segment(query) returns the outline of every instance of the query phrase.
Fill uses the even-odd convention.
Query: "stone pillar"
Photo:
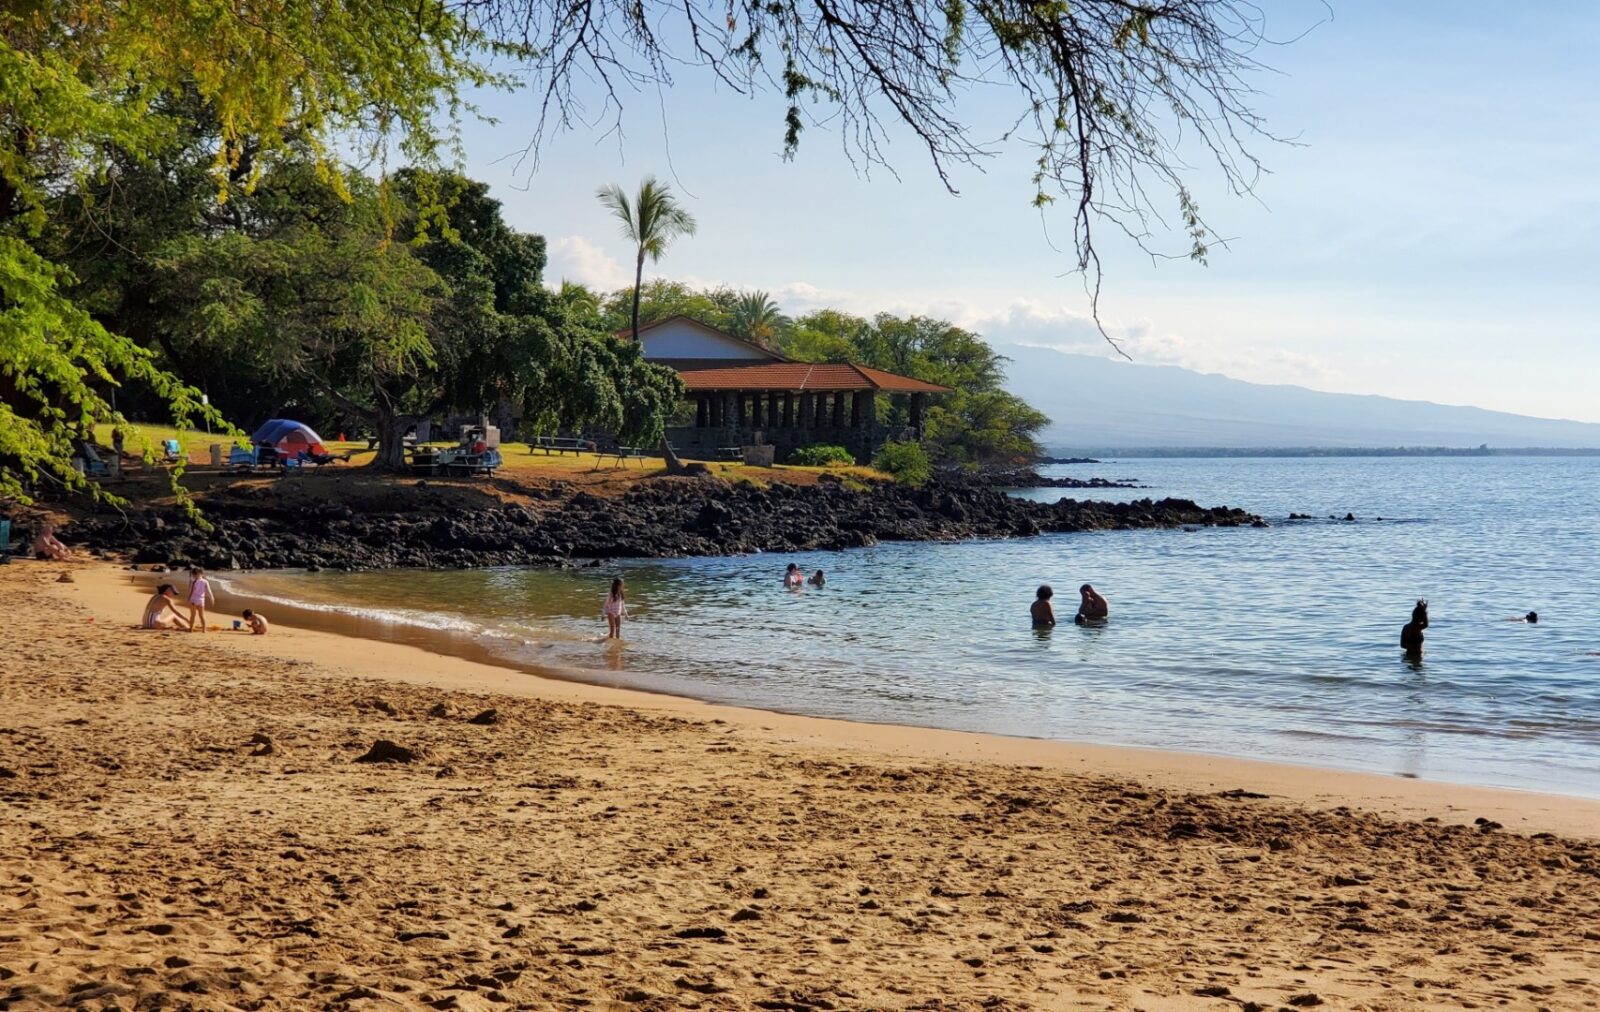
[[[917,433],[920,438],[922,424],[925,394],[919,392],[911,394],[909,400],[908,418],[909,424]]]
[[[722,395],[723,401],[723,415],[722,428],[727,429],[736,428],[738,424],[738,395],[733,392],[727,392]]]
[[[869,430],[875,430],[877,423],[877,405],[875,392],[865,390],[861,395],[864,402],[863,410],[865,427]]]
[[[860,428],[863,421],[863,392],[859,391],[853,393],[851,407],[851,417],[850,424],[852,428]]]
[[[844,392],[835,391],[833,395],[832,412],[832,426],[836,429],[843,428],[844,424],[845,396]]]
[[[763,409],[765,399],[760,393],[752,395],[751,402],[751,427],[757,429],[763,427],[764,421],[764,413]]]
[[[799,399],[799,410],[797,422],[800,429],[811,429],[814,425],[814,399],[812,394],[808,392],[802,392]]]
[[[794,424],[794,396],[792,392],[785,392],[783,396],[782,419],[782,426],[785,428],[792,428]]]
[[[703,429],[708,427],[710,423],[709,401],[703,394],[696,396],[696,420],[695,424],[697,428]]]
[[[812,427],[817,430],[825,429],[827,422],[827,393],[819,393],[815,395],[814,406],[814,415],[811,421]]]

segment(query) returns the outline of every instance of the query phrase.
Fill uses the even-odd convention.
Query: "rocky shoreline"
[[[970,483],[936,482],[919,489],[887,484],[856,491],[834,480],[808,486],[736,484],[706,479],[662,479],[641,483],[619,496],[603,497],[581,492],[529,504],[501,503],[486,496],[484,505],[465,508],[444,498],[437,482],[396,485],[381,504],[276,499],[267,488],[208,498],[203,509],[213,529],[205,531],[174,508],[81,519],[66,531],[68,541],[141,564],[198,564],[217,570],[289,568],[321,569],[456,568],[514,565],[569,565],[600,558],[697,556],[860,547],[883,541],[942,541],[1033,536],[1041,533],[1145,528],[1267,526],[1260,518],[1239,509],[1202,507],[1188,500],[1040,503],[1015,499],[994,488]]]

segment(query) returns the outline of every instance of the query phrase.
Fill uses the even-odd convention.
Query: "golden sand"
[[[132,628],[142,602],[114,569],[77,565],[74,583],[54,583],[59,567],[20,563],[0,570],[9,621],[0,630],[0,1008],[386,1009],[706,1008],[1393,1009],[1476,1007],[1596,1009],[1600,997],[1600,802],[1236,761],[814,720],[543,679],[405,647],[277,627],[270,636],[154,634]],[[379,739],[416,753],[409,763],[358,763]]]

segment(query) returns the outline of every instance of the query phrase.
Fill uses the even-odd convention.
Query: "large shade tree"
[[[92,422],[122,419],[109,400],[115,385],[133,380],[149,388],[179,422],[207,414],[197,392],[158,364],[153,351],[110,329],[74,298],[74,275],[40,248],[56,193],[75,182],[101,176],[115,151],[137,160],[165,149],[183,129],[184,97],[205,108],[218,127],[208,152],[209,180],[219,193],[247,188],[275,152],[304,143],[323,156],[336,135],[355,148],[374,152],[396,141],[412,158],[431,159],[441,147],[441,110],[458,105],[466,88],[491,81],[477,60],[493,43],[437,0],[401,5],[282,0],[246,12],[224,0],[153,0],[136,4],[86,4],[70,0],[30,0],[0,9],[0,494],[25,499],[23,483],[51,478],[73,488],[85,486],[70,466],[72,436]]]

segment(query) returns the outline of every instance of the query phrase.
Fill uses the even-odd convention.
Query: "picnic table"
[[[534,436],[529,445],[530,454],[537,450],[541,450],[547,454],[596,452],[597,447],[593,440],[574,437],[565,437],[546,435]]]
[[[436,473],[438,462],[439,452],[436,448],[420,447],[412,451],[410,467],[413,474],[430,476]]]
[[[647,452],[644,448],[618,445],[598,453],[598,457],[601,462],[608,458],[615,458],[620,466],[626,466],[627,461],[637,459],[643,468]]]
[[[742,462],[744,457],[743,446],[736,446],[717,447],[718,459],[726,461],[737,462]]]

